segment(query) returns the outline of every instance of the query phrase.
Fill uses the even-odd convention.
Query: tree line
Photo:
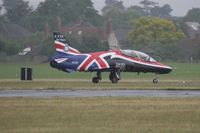
[[[101,14],[95,9],[91,0],[46,0],[40,3],[36,9],[30,6],[28,1],[20,0],[3,0],[3,3],[0,9],[3,13],[0,17],[0,23],[14,23],[24,27],[33,33],[32,37],[25,39],[17,39],[7,40],[0,35],[0,52],[4,51],[8,54],[12,55],[18,53],[20,49],[25,46],[27,42],[32,42],[39,48],[40,54],[51,55],[53,52],[53,46],[51,38],[42,39],[45,23],[49,22],[50,31],[55,31],[57,26],[56,19],[59,15],[64,25],[66,25],[79,19],[86,21],[97,27],[103,27],[108,19],[112,19],[113,27],[114,30],[125,29],[127,32],[127,38],[123,41],[122,48],[128,48],[140,50],[144,50],[144,51],[152,54],[158,58],[165,60],[181,60],[185,51],[181,51],[182,43],[184,40],[188,40],[185,22],[191,21],[200,23],[200,9],[196,8],[189,10],[186,16],[182,17],[176,17],[171,15],[172,9],[168,4],[161,6],[159,4],[149,0],[145,0],[141,1],[140,6],[135,6],[125,7],[122,1],[114,0],[106,0]],[[108,49],[108,44],[97,37],[89,38],[84,36],[83,40],[84,46],[74,38],[69,35],[66,36],[73,42],[76,47],[81,48],[83,52],[99,51]],[[200,59],[200,47],[197,47],[198,50],[192,55],[196,57],[194,58]],[[199,45],[198,41],[191,41],[198,44]]]

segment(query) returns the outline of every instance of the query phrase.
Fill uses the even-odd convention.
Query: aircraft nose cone
[[[164,73],[166,73],[166,74],[171,72],[172,70],[172,68],[170,67],[168,67],[164,69]]]
[[[172,68],[167,66],[166,66],[162,68],[160,68],[158,69],[158,73],[161,74],[167,74],[171,72],[172,70]]]

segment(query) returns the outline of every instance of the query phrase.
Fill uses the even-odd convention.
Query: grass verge
[[[111,98],[105,97],[103,98],[64,98],[44,99],[22,98],[0,98],[0,131],[5,133],[9,132],[22,133],[30,132],[29,133],[41,132],[46,133],[65,132],[72,133],[76,132],[87,133],[122,133],[144,132],[163,133],[174,132],[178,133],[187,132],[200,132],[200,98]]]
[[[64,80],[58,79],[60,80],[46,79],[41,79],[37,80],[31,81],[9,80],[0,80],[0,90],[11,89],[37,89],[48,89],[52,90],[57,89],[67,89],[71,90],[92,89],[108,90],[115,89],[139,89],[158,90],[163,90],[161,89],[168,90],[200,90],[200,81],[182,81],[176,80],[178,81],[172,80],[163,80],[161,81],[157,84],[153,84],[151,81],[147,80],[123,80],[116,84],[113,84],[108,81],[105,80],[98,84],[94,84],[89,80],[77,80],[79,79]]]
[[[33,68],[33,79],[87,79],[91,80],[94,75],[95,77],[95,73],[91,74],[91,73],[80,72],[70,73],[70,74],[65,72],[59,71],[56,69],[51,68],[48,63],[42,64],[22,63],[24,64],[18,63],[0,63],[0,79],[20,79],[20,71],[21,67],[29,67]],[[200,63],[165,63],[171,66],[172,66],[173,70],[170,74],[164,75],[160,75],[161,80],[185,80],[183,81],[192,80],[200,80]],[[141,80],[145,79],[148,80],[152,80],[154,76],[154,74],[150,73],[151,74],[148,73],[137,75],[137,73],[121,73],[122,75],[121,74],[122,79],[128,79]],[[108,79],[109,75],[109,73],[103,73],[103,79]]]
[[[26,63],[22,64],[14,63],[0,63],[0,89],[183,89],[196,90],[200,89],[200,63],[166,63],[173,67],[173,71],[169,74],[165,75],[160,75],[160,80],[159,84],[153,85],[152,80],[155,74],[150,73],[137,75],[137,73],[121,73],[122,80],[117,84],[112,84],[108,79],[109,73],[102,73],[103,81],[99,84],[91,84],[91,80],[95,75],[95,73],[86,73],[82,72],[70,73],[70,74],[51,68],[48,63],[42,64],[36,64]],[[26,82],[20,81],[20,67],[33,67],[33,82]]]

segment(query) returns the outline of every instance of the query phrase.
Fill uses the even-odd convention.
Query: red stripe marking
[[[55,46],[57,49],[61,49],[64,50],[65,48],[65,46],[59,44],[55,44]],[[69,51],[66,52],[78,53],[76,54],[81,53],[74,50],[69,48]]]
[[[96,60],[96,61],[101,67],[101,69],[103,69],[107,68],[107,66],[105,62],[99,57],[101,55],[105,53],[103,52],[99,52],[97,53],[91,53],[90,56],[86,61],[80,68],[80,71],[84,71],[87,66],[93,61]]]
[[[55,46],[56,48],[64,50],[64,46],[60,45],[61,44],[56,44]]]

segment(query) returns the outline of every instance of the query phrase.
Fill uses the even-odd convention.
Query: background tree
[[[142,17],[132,22],[133,29],[132,30],[129,34],[129,38],[131,41],[133,43],[137,45],[153,45],[158,44],[160,45],[170,43],[174,43],[178,41],[183,38],[184,38],[184,33],[180,31],[177,31],[177,29],[173,21],[163,19],[155,17]]]
[[[121,13],[125,11],[125,8],[122,1],[112,0],[106,0],[105,3],[105,5],[102,10],[103,15],[104,15],[113,10],[116,10],[120,12]]]
[[[177,60],[179,56],[179,48],[178,44],[185,36],[183,32],[177,30],[177,28],[173,21],[159,18],[155,17],[142,17],[132,22],[132,30],[129,34],[129,39],[130,41],[136,49],[144,49],[145,52],[150,53],[156,57],[158,57],[155,59],[164,60]]]
[[[118,28],[122,27],[124,24],[124,16],[125,8],[122,1],[114,0],[106,0],[105,2],[105,6],[103,7],[102,12],[105,22],[106,21],[110,19],[112,19],[113,28],[115,29]]]
[[[154,16],[162,18],[167,18],[171,17],[170,13],[173,11],[171,7],[169,6],[171,5],[166,4],[165,5],[161,7],[157,6],[155,6],[155,7],[151,9],[151,15]]]
[[[32,12],[32,8],[29,6],[29,2],[26,1],[26,2],[22,0],[3,0],[3,5],[6,11],[5,16],[8,20],[9,21],[14,23],[18,23]]]
[[[124,13],[123,13],[119,10],[117,8],[113,8],[113,9],[109,11],[105,14],[104,13],[104,17],[103,15],[105,21],[111,19],[112,19],[113,28],[116,29],[118,29],[124,26],[125,25],[124,22],[125,22],[124,19],[125,15],[124,17]]]
[[[149,14],[152,8],[156,6],[158,3],[148,0],[144,0],[139,3],[142,5],[143,5],[144,11],[147,13],[145,14]]]
[[[114,0],[109,0],[107,0],[112,2],[109,2],[108,2],[102,10],[104,19],[106,21],[110,19],[112,19],[113,28],[116,29],[129,29],[130,27],[130,21],[134,19],[145,15],[145,13],[141,7],[137,6],[132,6],[128,8],[125,8],[124,4],[123,6],[123,2],[121,2]],[[122,8],[118,8],[118,6],[120,7]],[[107,4],[109,3],[109,5]]]
[[[33,14],[28,17],[25,21],[25,26],[29,28],[29,29],[33,31],[38,31],[36,30],[42,31],[45,23],[48,22],[50,27],[56,27],[56,17],[59,16],[61,17],[63,23],[68,24],[68,23],[76,21],[81,18],[82,19],[86,21],[88,21],[94,25],[101,25],[102,21],[101,17],[94,8],[93,5],[93,3],[89,0],[45,0],[45,1],[40,3],[38,7]]]
[[[141,49],[145,49],[150,51],[154,53],[152,54],[158,55],[162,59],[174,59],[174,60],[178,58],[178,48],[177,44],[185,37],[184,33],[180,31],[178,31],[173,21],[168,20],[155,17],[142,17],[138,19],[137,19],[132,22],[132,30],[129,34],[129,38],[130,42],[134,45],[135,48]]]
[[[200,14],[200,8],[194,8],[190,10],[189,10],[186,16],[184,17],[183,18],[184,21],[199,22],[200,24],[200,16],[199,18]]]
[[[0,52],[3,52],[5,49],[6,42],[4,38],[0,36]]]
[[[141,7],[137,6],[132,6],[128,8],[127,8],[125,12],[122,14],[123,16],[123,18],[121,17],[119,16],[121,19],[122,18],[122,19],[121,20],[122,21],[123,21],[124,26],[121,27],[126,27],[130,29],[131,27],[131,21],[138,18],[142,16],[145,16],[145,13]]]
[[[126,14],[128,14],[128,15],[131,21],[133,18],[139,18],[137,17],[145,16],[145,12],[144,12],[142,7],[136,6],[132,6],[128,8],[127,7]]]
[[[78,45],[81,47],[79,49],[84,52],[94,52],[101,51],[105,51],[109,50],[109,47],[107,42],[105,41],[101,42],[103,41],[100,39],[96,36],[97,37],[93,36],[95,37],[83,37],[83,40],[82,45]]]

